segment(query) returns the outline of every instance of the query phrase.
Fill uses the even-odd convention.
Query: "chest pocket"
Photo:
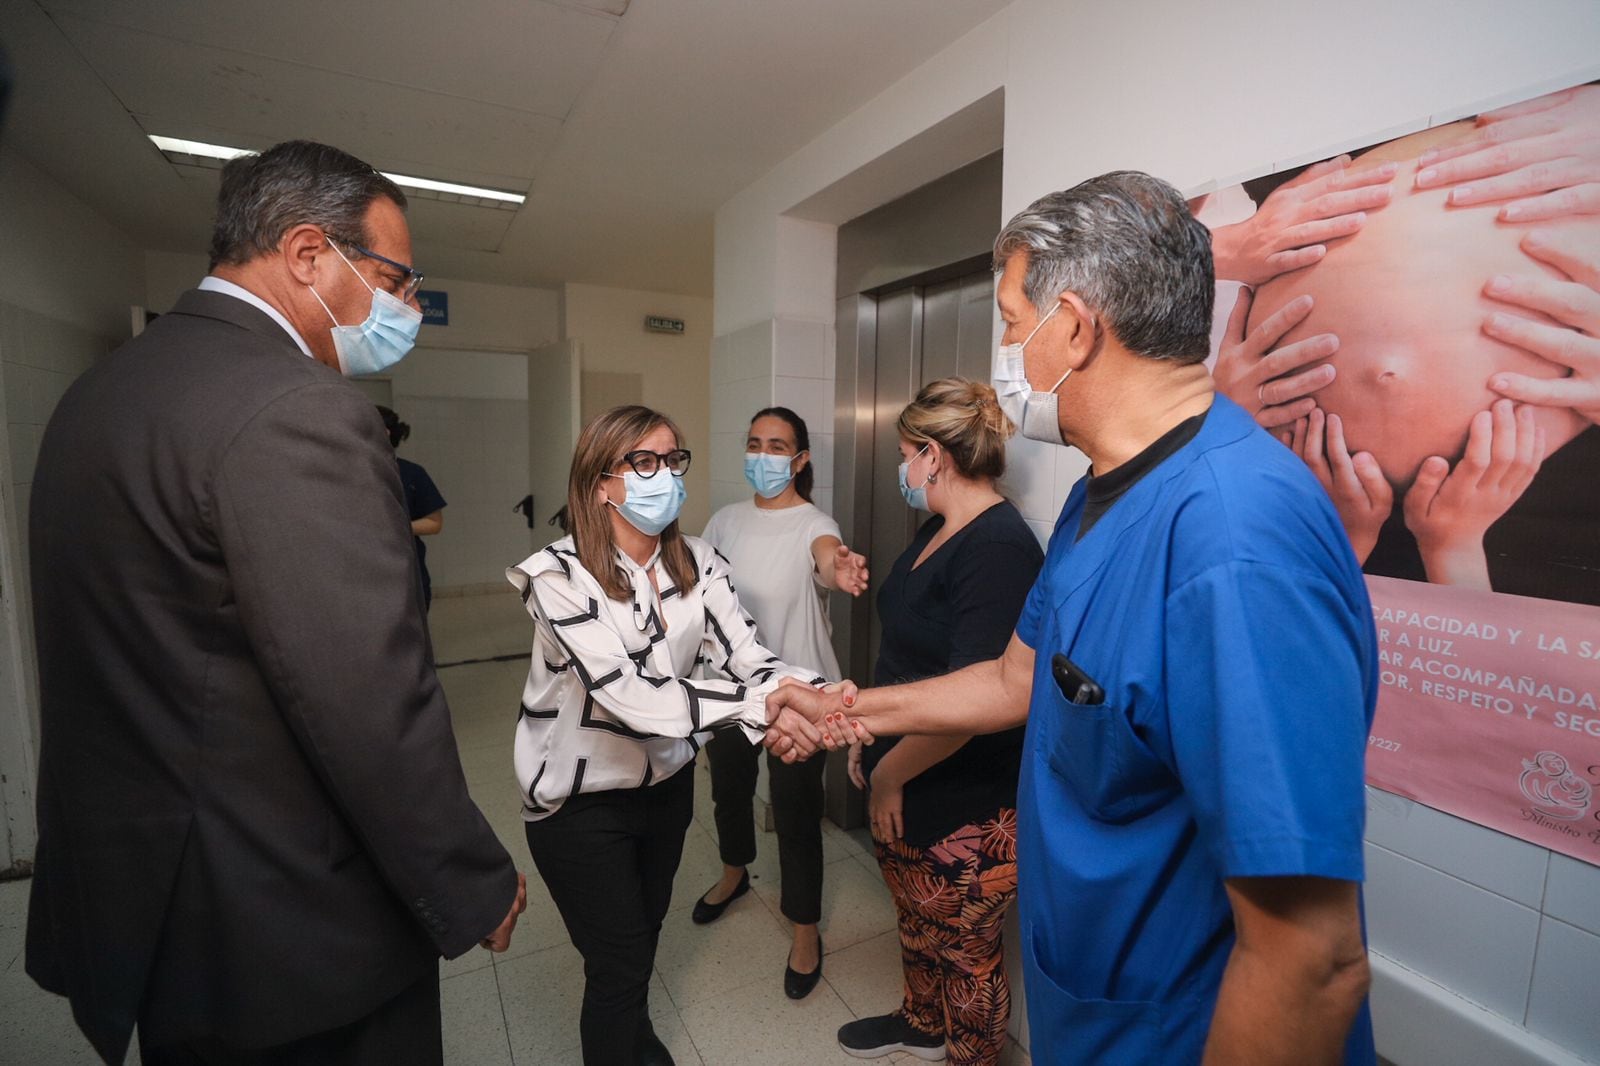
[[[1179,783],[1169,768],[1134,731],[1127,709],[1117,701],[1124,694],[1113,689],[1103,704],[1077,705],[1066,700],[1052,678],[1047,675],[1035,682],[1046,686],[1048,697],[1041,708],[1047,718],[1042,733],[1044,756],[1050,769],[1062,779],[1087,812],[1098,821],[1114,824],[1129,823],[1165,805],[1180,792]]]

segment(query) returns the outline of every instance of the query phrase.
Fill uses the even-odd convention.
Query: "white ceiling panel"
[[[310,0],[0,0],[0,28],[19,71],[6,142],[148,248],[203,252],[214,205],[215,173],[178,173],[144,137],[145,131],[257,149],[293,137],[336,144],[383,168],[444,180],[529,191],[530,201],[515,213],[416,200],[411,217],[417,258],[434,275],[515,284],[591,283],[703,295],[711,292],[712,214],[721,203],[1006,4],[1007,0],[439,0],[386,0],[381,6]]]
[[[437,272],[428,262],[428,253],[446,248],[485,252],[498,252],[515,212],[411,197],[407,217],[413,241],[416,266],[425,272]]]
[[[440,171],[470,159],[475,171],[516,177],[526,184],[555,141],[561,123],[548,117],[418,90],[382,85],[347,74],[319,70],[73,19],[60,19],[62,26],[113,92],[147,132],[186,137],[203,128],[232,134],[225,144],[260,149],[280,140],[301,137],[338,145],[378,165],[420,167],[420,176],[447,177]]]
[[[272,0],[266,4],[199,0],[42,0],[42,6],[76,38],[68,22],[90,22],[108,29],[129,31],[354,75],[392,86],[408,86],[464,99],[482,101],[562,119],[594,73],[617,20],[602,10],[530,0],[510,2],[441,4],[436,0],[387,0],[380,4],[329,3],[324,0]]]

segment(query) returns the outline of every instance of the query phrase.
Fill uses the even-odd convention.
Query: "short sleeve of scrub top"
[[[1360,635],[1348,631],[1352,617],[1333,584],[1300,571],[1255,561],[1230,561],[1205,570],[1168,595],[1167,647],[1187,650],[1169,659],[1167,678],[1172,751],[1203,840],[1226,877],[1305,875],[1356,881],[1362,879],[1363,773],[1365,721],[1346,709],[1363,705]]]

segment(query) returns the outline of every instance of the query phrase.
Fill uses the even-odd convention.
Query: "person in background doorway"
[[[841,675],[831,643],[825,592],[835,588],[857,597],[867,586],[866,559],[844,546],[838,525],[812,502],[813,471],[808,430],[802,417],[784,406],[759,410],[749,426],[744,471],[753,498],[718,509],[706,527],[702,538],[730,561],[742,602],[755,619],[761,639],[786,662],[811,670],[833,682]],[[793,942],[785,969],[784,988],[789,998],[804,999],[820,980],[822,948],[818,927],[822,903],[823,760],[790,765],[769,756],[771,803],[778,839],[782,912],[793,924]],[[720,852],[724,867],[722,878],[695,905],[691,918],[700,925],[712,922],[749,889],[748,864],[757,857],[753,805],[761,748],[736,731],[724,731],[707,743]]]
[[[421,537],[438,535],[442,530],[445,500],[426,470],[418,464],[397,456],[396,460],[399,469],[416,555],[425,611],[431,607],[431,580],[426,564],[426,548]],[[396,449],[410,435],[410,426],[401,420],[396,412],[384,405],[376,405],[388,433],[391,445]]]
[[[135,1026],[144,1066],[240,1063],[436,1066],[443,1062],[438,963],[480,944],[503,952],[526,897],[510,858],[468,793],[444,693],[429,658],[395,460],[371,403],[344,376],[383,370],[408,353],[420,322],[403,192],[369,165],[333,147],[298,140],[229,161],[222,171],[209,274],[142,334],[99,361],[69,388],[44,432],[29,522],[43,721],[37,799],[39,838],[28,916],[26,971],[44,988],[67,996],[77,1022],[104,1061],[122,1063]]]
[[[880,865],[897,910],[905,991],[899,1010],[845,1024],[838,1032],[841,1048],[858,1058],[902,1052],[933,1061],[946,1058],[957,1066],[995,1066],[1005,1046],[1011,999],[1000,943],[1003,921],[1016,892],[1016,797],[1024,730],[1018,726],[984,736],[910,736],[850,752],[850,777],[869,793],[869,815]],[[873,683],[896,684],[939,675],[1001,655],[1043,560],[1039,544],[1019,512],[995,488],[1005,469],[1005,444],[1013,429],[989,384],[948,377],[926,385],[898,417],[901,491],[910,507],[933,513],[896,561],[876,596],[883,633]]]
[[[682,480],[691,458],[675,425],[661,413],[637,405],[616,407],[594,418],[580,433],[569,477],[567,509],[572,532],[506,572],[534,619],[535,640],[513,753],[530,853],[586,966],[580,1030],[586,1066],[660,1066],[673,1060],[649,1023],[647,998],[658,939],[693,809],[693,764],[702,731],[740,728],[753,742],[767,726],[765,696],[784,679],[823,683],[814,670],[786,665],[759,643],[755,624],[740,606],[726,561],[704,541],[682,535],[676,521],[686,494]],[[699,680],[691,675],[702,660],[726,680]]]

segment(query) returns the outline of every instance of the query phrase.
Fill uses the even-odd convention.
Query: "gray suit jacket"
[[[189,291],[172,311],[79,378],[61,402],[44,435],[33,490],[29,528],[43,720],[38,797],[39,840],[27,935],[27,970],[43,987],[69,996],[78,1022],[105,1059],[121,1060],[135,1022],[156,1042],[212,1037],[240,1047],[279,1043],[351,1022],[494,930],[515,895],[515,867],[467,793],[446,703],[432,664],[397,465],[374,406],[334,371],[305,356],[265,313],[227,294]]]

